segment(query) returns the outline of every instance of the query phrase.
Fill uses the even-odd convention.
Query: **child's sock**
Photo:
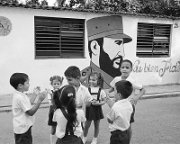
[[[50,144],[54,144],[53,141],[53,136],[54,135],[50,134]]]
[[[97,144],[97,138],[94,137],[91,143],[92,144]]]
[[[84,144],[86,143],[87,139],[88,138],[83,136],[82,140]]]

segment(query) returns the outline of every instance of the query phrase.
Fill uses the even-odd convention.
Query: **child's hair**
[[[89,83],[90,76],[97,76],[97,85],[101,88],[103,88],[104,83],[104,79],[101,73],[99,73],[95,71],[93,71],[93,73],[92,71],[88,77],[88,81]]]
[[[127,62],[130,63],[132,69],[133,66],[133,63],[129,60],[128,59],[124,59],[121,64],[121,66],[123,62]]]
[[[24,85],[23,84],[29,79],[27,74],[23,73],[16,73],[12,74],[12,76],[10,78],[10,85],[16,89],[17,89],[18,85],[20,84]]]
[[[131,94],[133,90],[133,86],[132,86],[131,82],[124,80],[120,80],[122,81],[119,81],[115,84],[117,92],[118,93],[120,93],[124,99],[129,97]]]
[[[76,79],[80,79],[81,75],[80,69],[78,67],[74,66],[71,66],[69,67],[65,70],[64,75],[67,77],[75,78]]]
[[[76,92],[74,87],[69,85],[65,85],[54,93],[54,101],[56,108],[60,108],[61,109],[66,108],[69,119],[69,124],[70,122],[73,126],[77,120],[76,118],[77,114],[76,111],[76,107],[75,96]]]
[[[53,75],[55,76],[50,77],[50,79],[49,79],[51,83],[51,86],[53,81],[53,80],[57,80],[61,83],[62,83],[64,78],[57,75]]]

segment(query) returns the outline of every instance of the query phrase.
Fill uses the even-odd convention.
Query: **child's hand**
[[[34,88],[33,93],[37,95],[40,93],[41,89],[38,85],[37,87]]]
[[[96,100],[92,100],[91,104],[92,102],[92,105],[99,105],[99,101]]]
[[[47,96],[47,92],[46,91],[42,91],[44,92],[39,93],[39,99],[38,100],[42,102],[46,97]]]
[[[52,93],[53,92],[49,89],[45,89],[46,92],[51,95]]]

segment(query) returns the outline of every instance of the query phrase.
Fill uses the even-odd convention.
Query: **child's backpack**
[[[82,140],[81,138],[76,136],[77,135],[74,135],[73,125],[69,122],[69,117],[67,113],[64,108],[61,108],[61,110],[64,116],[67,120],[68,121],[67,123],[65,136],[62,138],[57,140],[56,144],[83,144]]]

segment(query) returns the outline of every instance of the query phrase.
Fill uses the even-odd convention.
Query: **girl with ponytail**
[[[83,132],[81,124],[81,123],[86,121],[83,111],[76,109],[76,104],[75,100],[76,94],[74,87],[69,85],[65,85],[67,86],[64,86],[60,89],[54,93],[54,100],[57,110],[54,112],[53,121],[57,122],[56,133],[57,138],[56,144],[83,144],[81,137]]]

